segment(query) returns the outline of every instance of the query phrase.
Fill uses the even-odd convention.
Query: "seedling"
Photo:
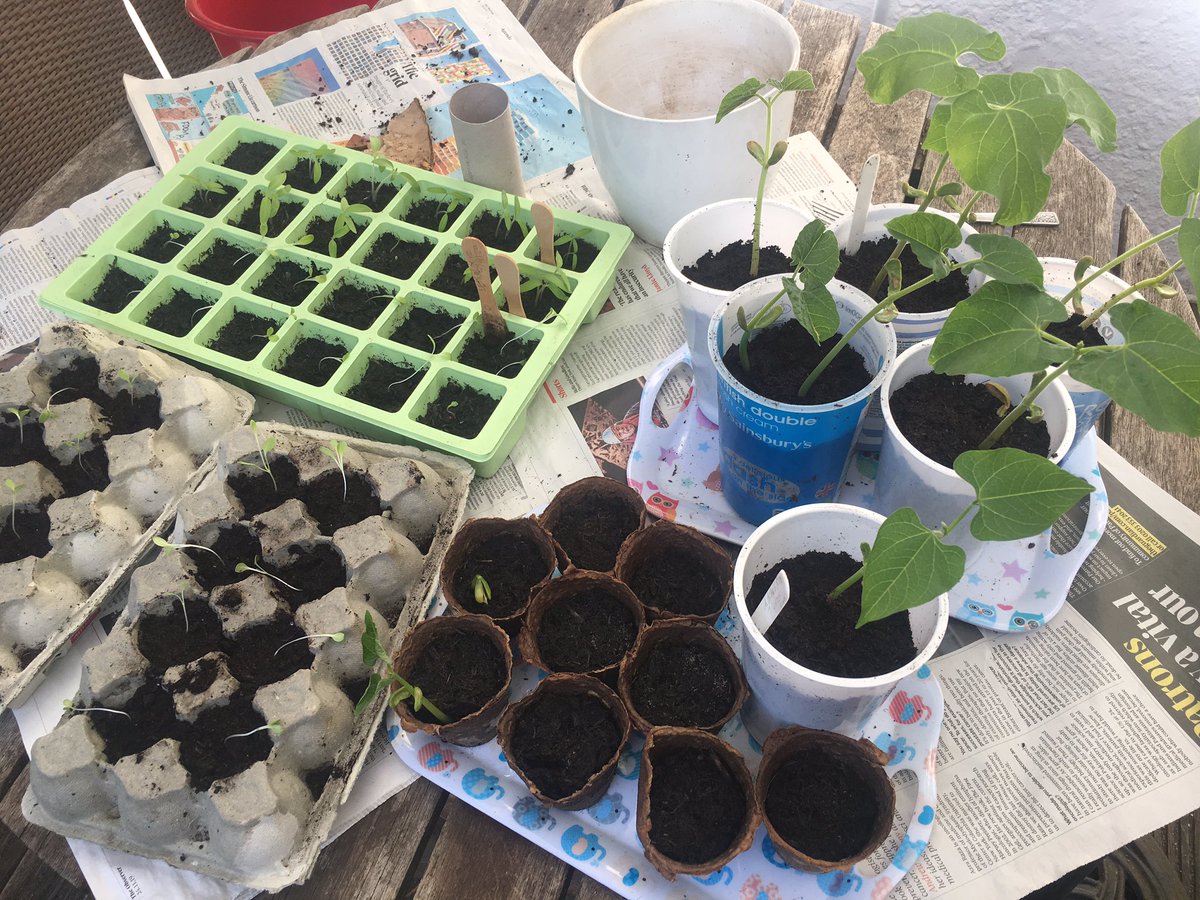
[[[101,707],[82,707],[76,706],[70,699],[63,699],[63,706],[64,711],[79,713],[94,712],[102,712],[125,716],[127,718],[132,718],[129,713],[119,710]]]
[[[542,274],[530,274],[521,283],[521,290],[523,294],[529,291],[536,293],[542,290],[548,290],[553,297],[565,303],[569,299],[571,292],[571,285],[561,268],[556,268],[553,272]]]
[[[449,717],[427,698],[419,686],[413,685],[397,673],[390,664],[389,654],[378,638],[377,627],[369,611],[365,616],[362,640],[364,665],[382,668],[372,671],[364,693],[355,706],[355,715],[361,715],[381,689],[390,691],[387,702],[390,707],[411,698],[414,713],[424,708],[442,724],[450,723]]]
[[[558,236],[554,241],[554,248],[566,248],[562,251],[555,254],[559,267],[564,266],[564,259],[569,260],[570,264],[566,267],[574,270],[578,270],[579,248],[579,241],[591,233],[591,229],[584,229],[583,231],[574,233],[566,233]]]
[[[60,394],[72,390],[72,388],[64,388],[52,393],[48,398],[45,406],[39,415],[37,420],[39,424],[44,424],[49,421],[57,415],[52,408],[54,398]]]
[[[279,335],[273,325],[266,328],[265,333],[252,335],[255,337],[259,337],[263,338],[269,342],[274,343],[279,340]]]
[[[342,643],[345,639],[345,632],[335,632],[337,633],[310,635],[307,635],[290,640],[279,646],[272,656],[277,656],[280,651],[291,644],[318,639],[327,639],[331,640],[335,643]]]
[[[278,439],[273,434],[264,441],[260,441],[257,421],[249,420],[249,427],[255,442],[260,462],[256,463],[238,459],[237,464],[263,472],[271,479],[274,490],[278,492],[278,485],[270,465],[268,457],[276,445]]]
[[[345,198],[341,198],[339,211],[334,221],[331,237],[328,246],[329,255],[336,258],[338,254],[338,240],[346,235],[358,232],[358,222],[353,217],[353,213],[368,213],[372,211],[366,204],[349,204]]]
[[[475,603],[482,605],[487,605],[492,597],[492,590],[487,580],[480,574],[475,574],[473,581],[473,592]]]
[[[121,381],[125,383],[127,392],[129,396],[131,405],[134,405],[134,382],[138,379],[138,374],[132,374],[122,368],[116,373],[116,377]]]
[[[443,208],[438,221],[438,231],[444,231],[448,226],[450,216],[463,206],[463,200],[457,195],[450,192],[443,188],[437,187],[429,189],[428,194],[444,194],[446,199],[441,201]]]
[[[428,368],[428,363],[425,365],[418,368],[414,367],[413,371],[409,375],[404,378],[388,384],[388,389],[391,390],[405,383],[420,374]]]
[[[214,550],[199,544],[183,543],[175,544],[168,541],[159,535],[155,535],[152,540],[154,545],[162,550],[166,554],[187,549],[192,549],[207,552],[211,554],[224,564],[222,557]]]
[[[295,282],[293,286],[298,286],[303,283],[310,282],[317,284],[324,283],[327,279],[326,273],[319,271],[313,262],[309,262],[306,277]]]
[[[227,194],[227,186],[218,181],[209,179],[205,179],[200,176],[193,173],[189,173],[180,176],[182,180],[186,181],[193,185],[204,201],[207,202],[211,193],[223,194]]]
[[[269,233],[271,219],[278,213],[281,207],[281,199],[288,189],[285,183],[285,173],[277,173],[269,179],[266,186],[261,189],[258,213],[259,213],[259,234],[265,236]]]
[[[747,142],[747,150],[761,168],[756,192],[752,236],[752,249],[749,273],[752,279],[758,276],[761,245],[761,227],[764,192],[769,169],[780,161],[786,153],[788,145],[786,139],[773,144],[772,116],[775,103],[788,93],[815,90],[815,85],[811,75],[805,70],[788,71],[780,80],[769,79],[765,84],[757,78],[752,77],[730,90],[721,101],[716,116],[716,123],[720,123],[723,118],[752,99],[762,103],[766,108],[766,122],[765,141],[762,145],[755,141]]]
[[[11,498],[11,527],[14,535],[17,535],[16,517],[17,501],[17,491],[24,486],[17,483],[11,478],[6,478],[4,482],[5,488],[10,492]]]
[[[319,448],[319,452],[334,461],[342,477],[344,490],[343,495],[343,500],[346,500],[348,493],[348,482],[345,467],[345,461],[344,456],[347,449],[347,442],[335,439],[331,439],[328,445]]]
[[[15,417],[18,425],[19,433],[19,444],[23,445],[23,432],[24,420],[26,416],[31,414],[32,410],[28,408],[7,407],[5,411],[9,414]]]
[[[178,599],[185,623],[185,633],[190,632],[190,624],[185,599],[184,592],[188,585],[187,581],[182,580],[176,584],[176,595]]]
[[[325,160],[334,158],[335,154],[333,148],[327,145],[322,145],[312,149],[302,148],[296,151],[297,157],[308,160],[310,179],[314,186],[320,184],[323,171],[323,164]]]
[[[891,514],[880,527],[872,546],[864,548],[864,560],[859,569],[828,595],[831,602],[856,583],[862,581],[862,601],[857,627],[920,605],[951,589],[964,576],[966,555],[962,548],[944,543],[944,539],[971,515],[970,530],[975,538],[985,541],[1009,541],[1040,534],[1094,489],[1086,481],[1068,473],[1045,458],[1008,448],[988,451],[966,451],[955,460],[954,471],[973,487],[977,497],[951,522],[931,529],[922,523],[913,509],[904,507]]]
[[[253,565],[240,562],[235,565],[234,570],[236,574],[243,574],[249,572],[260,574],[295,592],[299,592],[299,589],[263,568],[261,557],[255,556]]]
[[[381,147],[383,141],[378,137],[372,137],[369,142],[369,155],[372,162],[372,170],[369,178],[370,184],[369,190],[372,206],[378,206],[379,192],[384,185],[389,183],[396,170],[395,162],[383,154]],[[415,183],[415,179],[405,173],[407,179]]]
[[[264,725],[243,733],[232,734],[224,738],[225,742],[232,739],[248,737],[259,732],[265,731],[272,735],[277,735],[281,733],[283,729],[282,724],[277,720],[273,720]]]
[[[510,233],[515,224],[524,236],[528,235],[529,227],[520,216],[522,212],[519,195],[510,195],[505,192],[501,191],[500,207],[499,216],[503,224],[506,235]]]

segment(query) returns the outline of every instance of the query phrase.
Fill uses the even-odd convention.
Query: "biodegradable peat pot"
[[[440,582],[442,595],[454,611],[487,616],[515,636],[532,593],[551,579],[556,567],[556,556],[552,540],[534,518],[513,519],[477,518],[465,522],[455,535],[441,565]],[[475,602],[475,575],[482,575],[491,590],[491,598],[485,603]]]
[[[721,635],[708,624],[685,619],[669,619],[656,622],[643,631],[633,649],[621,665],[618,681],[618,692],[637,730],[645,732],[656,726],[690,727],[716,733],[741,709],[749,693],[744,674],[733,650]]]
[[[754,195],[759,171],[746,157],[747,140],[763,141],[766,119],[760,103],[745,104],[715,124],[716,112],[725,93],[748,78],[779,79],[799,64],[799,35],[786,18],[754,0],[645,0],[609,15],[587,32],[579,43],[572,64],[580,110],[597,169],[623,220],[644,240],[660,246],[671,225],[687,213],[711,202]],[[787,107],[776,127],[777,134],[790,134],[790,103]]]
[[[914,378],[932,371],[928,359],[933,340],[913,346],[898,358],[881,391],[884,431],[877,476],[874,508],[886,516],[900,507],[912,507],[924,523],[952,522],[975,498],[974,489],[951,468],[934,461],[920,451],[905,437],[894,416],[891,399],[896,392]],[[1050,437],[1050,460],[1060,464],[1075,440],[1075,411],[1065,387],[1057,380],[1039,398]],[[972,384],[993,382],[1005,387],[1014,405],[1022,400],[1029,386],[1030,375],[992,378],[971,375],[964,380]],[[985,544],[971,536],[969,527],[958,527],[946,538],[966,551],[968,569]]]
[[[876,676],[859,678],[832,676],[795,662],[772,645],[753,623],[746,599],[755,576],[808,551],[845,553],[860,562],[862,542],[872,543],[884,518],[872,511],[843,504],[819,504],[794,509],[774,517],[753,532],[736,560],[733,615],[742,632],[741,661],[751,693],[741,717],[748,730],[761,743],[774,730],[791,724],[855,734],[864,718],[876,709],[901,679],[915,672],[932,657],[945,634],[949,618],[948,597],[944,594],[907,612],[916,654],[906,665]]]
[[[630,734],[630,722],[627,712],[614,692],[594,677],[576,674],[551,674],[528,695],[506,709],[499,723],[499,742],[509,766],[525,783],[534,797],[547,805],[569,810],[583,809],[596,803],[604,794],[615,775],[620,753]]]
[[[900,310],[892,324],[895,332],[898,353],[917,343],[936,336],[953,310],[951,306],[945,309],[927,312],[907,312]],[[886,228],[887,223],[900,216],[917,212],[916,205],[903,203],[872,204],[868,211],[862,239],[863,245],[891,237]],[[956,263],[979,257],[979,253],[965,243],[966,238],[979,233],[969,225],[962,225],[961,230],[964,242],[947,253]],[[844,250],[849,235],[852,217],[852,212],[837,221],[832,227],[840,247]],[[978,290],[987,279],[981,272],[975,271],[965,276],[970,294]],[[938,209],[930,208],[924,211],[957,223],[957,216]],[[909,277],[905,278],[910,284],[914,279]]]
[[[452,720],[444,725],[424,712],[415,713],[407,700],[396,703],[394,709],[405,731],[427,733],[453,744],[470,747],[486,743],[496,736],[498,721],[508,702],[512,671],[512,657],[507,633],[489,618],[477,615],[454,615],[428,619],[415,626],[404,639],[392,665],[396,672],[421,689]],[[430,682],[439,674],[449,675],[436,684]],[[490,682],[499,686],[489,695],[486,689]]]
[[[771,839],[781,856],[794,868],[817,873],[848,869],[874,852],[890,834],[895,808],[895,791],[884,767],[889,759],[884,752],[866,739],[854,739],[835,733],[793,726],[772,732],[764,743],[755,785],[755,797]]]
[[[1081,382],[1064,373],[1059,380],[1069,394],[1075,411],[1076,425],[1072,448],[1092,429],[1112,401],[1107,394]],[[1044,270],[1046,292],[1055,297],[1063,297],[1075,285],[1074,272],[1077,262],[1060,258],[1039,258]],[[1104,273],[1083,290],[1083,308],[1089,314],[1117,294],[1129,289],[1130,284],[1110,273]],[[1124,336],[1112,326],[1110,317],[1108,313],[1101,316],[1092,330],[1107,345],[1114,346],[1124,344]],[[1124,302],[1145,298],[1139,293],[1133,293]],[[1087,268],[1088,276],[1096,271],[1096,267]],[[1053,333],[1056,326],[1052,324],[1049,329]]]
[[[804,405],[779,402],[752,391],[736,379],[723,360],[724,353],[739,343],[742,332],[736,318],[741,308],[749,320],[782,289],[779,276],[755,280],[732,294],[711,318],[708,336],[708,353],[718,378],[721,483],[725,497],[742,518],[757,525],[780,511],[799,505],[833,499],[841,486],[854,442],[868,405],[896,358],[896,339],[891,325],[873,321],[865,325],[842,352],[857,351],[871,376],[870,382],[845,398],[831,402]],[[845,333],[876,306],[864,293],[836,279],[829,284],[840,318],[839,334]],[[778,327],[793,318],[790,304],[784,301]]]
[[[687,618],[714,624],[725,605],[732,587],[733,571],[729,555],[714,541],[692,528],[664,521],[658,521],[628,536],[618,555],[614,576],[629,586],[644,606],[650,621],[669,618]]]
[[[565,572],[570,565],[581,570],[611,572],[615,566],[616,556],[625,539],[644,524],[645,510],[640,495],[626,484],[601,476],[594,476],[571,483],[556,494],[538,520],[554,541],[560,570]]]
[[[752,235],[755,203],[749,197],[706,205],[684,216],[669,230],[663,245],[664,263],[674,279],[693,371],[693,397],[703,414],[712,422],[717,422],[717,375],[707,352],[707,335],[710,321],[720,304],[730,296],[731,291],[709,287],[686,276],[683,271],[709,251],[716,252],[737,241],[749,241]],[[780,201],[764,200],[761,227],[761,247],[776,246],[788,257],[798,234],[812,219],[811,213]]]
[[[547,672],[568,672],[593,675],[610,686],[615,686],[618,668],[635,644],[646,622],[641,603],[627,585],[606,574],[589,571],[571,570],[567,574],[544,585],[532,597],[517,641],[523,660]]]
[[[659,726],[648,731],[642,753],[638,786],[636,829],[647,859],[667,878],[673,881],[677,875],[705,876],[718,871],[751,845],[761,817],[750,774],[741,755],[730,744],[703,730]],[[656,817],[656,807],[663,811]]]

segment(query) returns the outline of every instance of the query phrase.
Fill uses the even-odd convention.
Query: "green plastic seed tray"
[[[254,392],[381,440],[398,440],[460,456],[485,477],[497,471],[522,432],[528,405],[580,326],[595,319],[613,287],[617,263],[633,238],[627,226],[555,209],[556,244],[561,267],[542,264],[527,200],[517,210],[496,191],[402,165],[387,173],[366,153],[340,148],[236,117],[225,120],[49,286],[40,299],[50,307],[184,357]],[[488,248],[489,259],[509,251],[521,271],[526,318],[509,313],[498,277],[492,284],[513,340],[499,347],[485,344],[481,309],[461,253],[461,240],[474,232]],[[275,193],[279,209],[259,231],[262,192]],[[338,216],[356,230],[335,237]],[[343,202],[372,206],[345,211]]]

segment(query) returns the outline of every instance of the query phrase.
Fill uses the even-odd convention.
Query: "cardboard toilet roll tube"
[[[526,193],[508,96],[504,89],[496,85],[481,82],[461,87],[452,97],[449,104],[450,116],[464,179],[470,182],[521,196]]]

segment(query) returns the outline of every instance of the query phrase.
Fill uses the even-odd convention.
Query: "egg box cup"
[[[626,226],[555,209],[555,238],[597,248],[594,260],[577,253],[560,270],[539,261],[539,235],[527,226],[528,209],[493,190],[398,164],[380,165],[368,154],[326,144],[238,117],[227,118],[42,292],[44,305],[179,355],[264,396],[381,440],[401,441],[462,456],[484,477],[496,472],[523,430],[525,411],[579,326],[594,319],[613,287],[617,263],[633,238]],[[489,241],[487,224],[508,218],[519,240],[511,253],[525,282],[524,305],[531,318],[502,313],[522,359],[511,360],[511,345],[489,371],[467,348],[483,327],[472,280],[462,276],[461,240],[476,231]],[[251,176],[226,166],[239,147],[259,141],[277,148],[273,159]],[[397,333],[416,313],[451,312],[457,327],[398,341]],[[352,323],[330,317],[339,305],[335,294],[351,281],[376,292],[342,304],[367,307]],[[366,379],[382,379],[383,396],[355,389]],[[502,307],[507,305],[498,282],[488,272]],[[501,250],[488,245],[489,261]]]
[[[270,892],[308,877],[340,806],[361,770],[388,698],[380,693],[356,716],[370,673],[360,645],[369,614],[389,655],[427,607],[441,557],[463,512],[472,470],[465,462],[435,453],[284,426],[237,428],[219,443],[217,468],[180,502],[174,528],[158,556],[132,573],[127,606],[106,639],[84,655],[80,689],[57,727],[34,743],[22,810],[28,820],[52,831]]]
[[[223,433],[247,420],[254,398],[192,367],[131,341],[120,341],[91,326],[61,322],[46,326],[36,349],[12,370],[0,374],[0,645],[0,710],[20,703],[39,682],[41,674],[108,599],[152,541],[170,523],[180,497],[190,493],[214,464],[213,445]]]

